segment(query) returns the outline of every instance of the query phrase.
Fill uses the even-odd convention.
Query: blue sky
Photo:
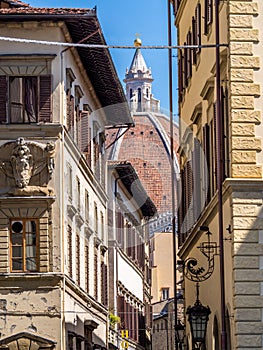
[[[132,45],[135,38],[135,34],[139,33],[142,41],[144,45],[167,45],[167,0],[130,0],[126,1],[120,0],[77,0],[73,1],[65,0],[29,0],[30,5],[40,7],[71,7],[92,8],[97,5],[97,12],[107,43],[111,45]],[[161,100],[161,107],[168,110],[169,106],[168,87],[168,54],[167,50],[143,50],[142,52],[148,66],[152,68],[152,74],[154,79],[153,86],[153,93],[155,97]],[[127,49],[112,49],[111,52],[120,80],[124,79],[126,68],[130,65],[135,51]],[[176,100],[177,102],[176,91],[177,87],[175,82],[174,85],[174,113],[177,113]],[[173,58],[174,82],[176,73],[176,58]],[[175,39],[175,27],[173,27],[173,35]]]

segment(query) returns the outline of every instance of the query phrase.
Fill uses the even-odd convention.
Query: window
[[[80,143],[80,148],[82,153],[84,153],[86,160],[88,163],[90,167],[91,165],[91,129],[89,126],[90,111],[82,111],[80,115],[80,125],[81,133],[80,138],[81,136]]]
[[[209,25],[212,24],[213,18],[213,0],[205,0],[205,7],[204,24],[204,34],[207,35],[208,33]]]
[[[199,3],[196,8],[195,15],[195,22],[196,30],[195,28],[196,40],[196,44],[200,46],[201,44],[201,4]],[[197,48],[196,52],[199,53],[201,52],[201,47]]]
[[[141,106],[142,99],[142,95],[141,88],[138,88],[138,110],[139,112],[142,111],[142,104]]]
[[[74,91],[75,101],[75,105],[76,123],[76,142],[80,149],[81,147],[81,140],[82,136],[81,123],[81,116],[80,103],[81,99],[83,96],[83,92],[80,86],[76,85]]]
[[[161,291],[161,300],[165,300],[169,299],[169,288],[162,288]]]
[[[30,219],[20,219],[16,220],[12,220],[10,224],[10,230],[11,238],[10,236],[11,246],[11,268],[12,272],[30,272],[37,271],[38,267],[37,258],[37,239],[38,221]]]
[[[96,246],[94,249],[94,297],[97,301],[98,297],[98,252]]]
[[[72,229],[69,225],[68,227],[67,234],[67,247],[68,263],[68,273],[71,278],[72,276]]]
[[[67,167],[67,182],[68,192],[69,200],[71,203],[72,199],[72,191],[73,193],[72,188],[72,168],[70,164],[68,162]]]
[[[79,286],[80,284],[80,238],[78,234],[76,236],[76,281]]]
[[[44,75],[42,76],[0,76],[0,123],[28,123],[47,122],[51,122],[51,94],[52,92],[51,75]]]
[[[78,177],[76,177],[77,187],[77,207],[78,211],[80,211],[81,195],[81,190],[80,181]]]
[[[85,192],[85,218],[86,222],[89,222],[89,194],[87,190]]]
[[[67,127],[71,136],[75,135],[74,134],[74,97],[73,97],[71,92],[73,83],[76,78],[73,72],[70,68],[66,68],[66,88],[67,108],[67,117],[66,121]]]
[[[105,238],[104,236],[105,232],[104,223],[104,216],[102,212],[100,212],[100,216],[101,224],[100,222],[101,226],[101,238],[103,242]]]
[[[94,230],[97,235],[98,233],[98,209],[96,203],[94,203]]]
[[[87,245],[85,247],[85,285],[87,293],[89,293],[89,280],[90,276],[89,261],[89,246],[87,242]]]
[[[108,305],[108,272],[107,265],[106,265],[103,260],[101,263],[101,301],[104,306]]]

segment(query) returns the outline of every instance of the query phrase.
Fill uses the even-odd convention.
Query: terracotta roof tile
[[[24,7],[21,7],[17,8],[0,9],[0,14],[9,14],[20,15],[18,14],[25,15],[75,15],[83,15],[90,14],[90,13],[95,10],[88,9],[74,8],[40,8]]]
[[[29,7],[29,4],[27,4],[21,1],[17,0],[4,0],[4,2],[9,4],[10,6],[19,7]]]

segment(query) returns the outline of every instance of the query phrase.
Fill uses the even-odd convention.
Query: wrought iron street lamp
[[[209,318],[209,316],[211,312],[210,308],[208,306],[206,307],[202,305],[199,299],[199,286],[198,282],[196,286],[197,290],[197,298],[195,303],[193,306],[189,306],[186,313],[188,316],[188,320],[190,324],[192,339],[193,348],[196,349],[205,349],[206,337],[207,326]]]
[[[217,249],[219,248],[216,242],[211,242],[210,238],[211,234],[208,227],[204,226],[200,226],[200,231],[206,232],[208,239],[206,242],[204,242],[198,247],[202,253],[206,257],[208,264],[208,268],[198,267],[198,261],[194,258],[189,258],[185,261],[183,263],[184,276],[188,279],[196,283],[196,294],[197,292],[196,300],[194,305],[188,307],[186,313],[188,316],[188,320],[190,324],[190,328],[192,337],[192,343],[193,349],[206,349],[206,334],[209,317],[211,312],[210,308],[202,305],[199,299],[199,282],[207,280],[212,274],[214,270],[214,259],[215,255],[218,255]]]

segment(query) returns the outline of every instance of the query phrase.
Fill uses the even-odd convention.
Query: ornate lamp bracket
[[[201,266],[199,268],[197,259],[190,257],[184,261],[183,266],[184,276],[188,279],[194,282],[201,282],[207,280],[212,274],[214,270],[214,259],[215,255],[218,255],[218,249],[219,247],[216,242],[211,242],[211,237],[210,239],[211,233],[208,227],[201,226],[200,230],[205,231],[207,236],[207,241],[201,243],[199,247],[198,247],[207,260],[207,269]]]

